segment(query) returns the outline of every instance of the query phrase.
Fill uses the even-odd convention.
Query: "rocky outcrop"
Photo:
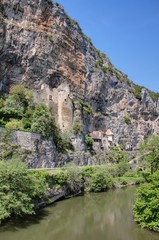
[[[82,32],[78,24],[67,16],[62,7],[48,0],[0,0],[0,91],[8,91],[9,86],[13,84],[21,83],[33,90],[35,102],[43,102],[53,108],[57,117],[57,121],[62,131],[70,131],[74,123],[79,123],[82,127],[82,132],[81,137],[77,140],[78,144],[78,150],[84,150],[83,136],[89,132],[95,130],[100,130],[105,131],[108,127],[114,134],[114,143],[135,149],[140,140],[144,139],[147,135],[152,133],[159,134],[159,100],[152,100],[150,93],[147,89],[142,88],[140,92],[140,97],[136,97],[134,84],[128,80],[127,76],[114,68],[107,56],[95,48],[87,37]],[[74,144],[76,148],[76,136],[74,136]]]
[[[93,156],[88,152],[83,151],[79,152],[74,152],[65,154],[61,154],[57,152],[53,139],[45,140],[42,139],[40,134],[23,131],[9,130],[9,131],[3,128],[0,128],[0,160],[4,158],[4,157],[9,160],[11,156],[21,157],[19,158],[28,164],[28,168],[50,168],[61,167],[70,162],[72,162],[79,166],[103,164],[105,160],[103,157],[99,159],[99,156]]]

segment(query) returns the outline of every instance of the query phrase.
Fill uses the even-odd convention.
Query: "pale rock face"
[[[114,134],[114,144],[130,145],[135,149],[140,140],[144,139],[147,135],[152,133],[159,134],[159,100],[154,102],[146,89],[142,89],[140,102],[129,89],[134,87],[133,83],[129,82],[125,75],[120,72],[104,71],[104,67],[108,68],[112,66],[109,60],[106,56],[101,57],[99,53],[86,38],[83,34],[79,26],[65,14],[64,10],[57,4],[51,4],[46,0],[0,0],[0,91],[7,91],[11,84],[22,83],[33,90],[34,96],[36,102],[43,102],[54,109],[57,121],[62,131],[70,131],[74,122],[80,122],[83,126],[83,135],[94,130],[100,130],[104,131],[109,128]],[[78,137],[74,142],[78,150],[83,148],[83,137]],[[78,102],[79,98],[91,106],[91,113],[81,106]],[[131,121],[128,125],[124,120],[124,116],[129,116]],[[102,67],[98,63],[103,60]]]

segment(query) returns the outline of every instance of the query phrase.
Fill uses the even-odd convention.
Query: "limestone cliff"
[[[96,49],[91,42],[83,33],[79,25],[66,14],[63,8],[56,3],[53,3],[49,0],[0,0],[0,91],[7,91],[10,85],[20,83],[22,83],[33,90],[34,96],[36,102],[44,102],[49,106],[53,108],[56,115],[59,126],[64,131],[69,131],[72,127],[73,123],[80,123],[83,127],[83,131],[81,135],[75,137],[74,141],[79,150],[84,149],[82,143],[84,135],[93,130],[104,130],[109,128],[113,131],[115,139],[115,143],[135,148],[138,142],[149,134],[154,133],[159,135],[159,101],[155,95],[156,98],[151,98],[152,93],[144,88],[139,88],[128,79],[127,76],[115,68],[105,54]]]

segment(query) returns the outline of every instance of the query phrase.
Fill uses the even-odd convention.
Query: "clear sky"
[[[56,2],[60,3],[68,14],[79,23],[84,33],[89,37],[90,37],[95,47],[105,53],[110,59],[113,65],[124,73],[128,75],[129,79],[133,80],[136,84],[142,85],[154,91],[159,92],[159,0],[56,0]]]

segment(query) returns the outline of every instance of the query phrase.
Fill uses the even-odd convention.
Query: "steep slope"
[[[91,42],[82,32],[80,27],[74,20],[70,19],[59,4],[53,3],[49,0],[1,0],[0,5],[0,91],[7,91],[12,84],[22,83],[33,90],[34,96],[36,102],[43,102],[54,109],[57,119],[58,124],[63,131],[70,131],[74,123],[80,124],[83,128],[83,134],[76,136],[75,141],[79,143],[77,149],[82,150],[83,135],[94,130],[103,130],[110,128],[114,134],[116,144],[121,144],[126,147],[135,148],[138,142],[149,134],[154,133],[159,135],[159,104],[158,95],[151,92],[132,83],[125,74],[114,68],[107,56],[95,48]]]

